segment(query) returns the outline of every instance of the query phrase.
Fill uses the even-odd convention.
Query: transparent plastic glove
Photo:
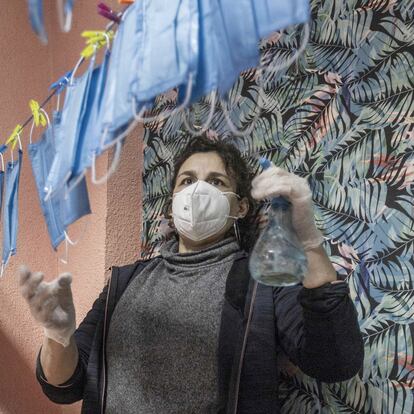
[[[66,347],[69,345],[70,339],[76,328],[76,319],[71,287],[72,277],[70,273],[64,273],[50,282],[43,281],[44,274],[40,272],[33,273],[25,266],[21,266],[19,270],[20,274],[20,289],[23,296],[29,304],[30,311],[35,320],[43,326],[45,336],[52,339]]]
[[[315,225],[312,198],[312,193],[307,182],[304,178],[298,176],[272,164],[270,167],[253,179],[252,184],[252,197],[258,200],[283,196],[292,204],[292,226],[305,251],[317,247],[322,244],[324,239],[322,234]]]

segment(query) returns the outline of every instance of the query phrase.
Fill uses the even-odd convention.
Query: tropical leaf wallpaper
[[[326,384],[313,380],[296,370],[282,370],[283,383],[280,389],[284,413],[353,413],[398,414],[414,412],[414,363],[413,359],[414,309],[414,129],[414,0],[316,0],[311,2],[312,12],[309,41],[300,59],[291,66],[280,71],[259,88],[256,70],[244,72],[221,107],[217,102],[208,134],[211,139],[231,141],[239,148],[256,172],[258,155],[272,159],[274,163],[307,179],[313,191],[316,221],[326,238],[324,245],[339,275],[348,281],[357,310],[365,344],[365,364],[358,376],[344,383]],[[155,256],[168,228],[161,212],[170,195],[168,185],[172,172],[172,161],[191,138],[186,125],[202,125],[208,117],[212,100],[207,96],[185,113],[178,113],[161,122],[146,125],[145,137],[143,257]],[[292,27],[261,42],[263,61],[282,62],[294,54],[301,44],[301,27]],[[155,111],[161,112],[174,106],[175,92],[159,97]],[[248,136],[234,136],[228,128],[223,105],[237,129],[252,129]]]

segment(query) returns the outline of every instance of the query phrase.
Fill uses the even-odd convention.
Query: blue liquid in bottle
[[[271,202],[271,207],[268,214],[269,221],[266,227],[259,236],[254,247],[249,260],[249,269],[252,277],[260,283],[271,286],[289,286],[297,284],[303,281],[307,268],[307,258],[302,246],[292,226],[290,204],[284,197],[276,197]],[[261,158],[260,163],[264,169],[268,168],[271,164],[267,159]]]

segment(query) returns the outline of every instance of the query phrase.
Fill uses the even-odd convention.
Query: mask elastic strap
[[[183,112],[183,116],[182,118],[185,126],[190,133],[195,136],[203,134],[210,126],[215,112],[217,99],[217,92],[218,91],[214,90],[211,95],[211,101],[209,113],[208,117],[206,121],[203,125],[200,126],[200,129],[194,129],[190,126],[185,109]]]
[[[58,16],[59,24],[61,31],[65,32],[69,32],[71,28],[72,22],[72,14],[73,0],[66,0],[66,1],[65,5],[64,2],[65,0],[58,0],[57,3]]]
[[[73,86],[73,83],[75,75],[78,69],[85,59],[84,57],[81,57],[76,64],[72,72],[69,82],[68,86]]]
[[[30,131],[29,138],[29,143],[32,144],[32,137],[34,129],[35,123],[34,119],[33,119]],[[48,115],[46,111],[42,108],[40,108],[40,110],[45,116],[47,123],[47,127],[51,126],[50,125],[50,120]]]
[[[260,117],[264,106],[264,99],[261,94],[264,94],[264,88],[259,84],[258,95],[258,99],[257,103],[258,111],[252,121],[250,125],[244,129],[237,129],[231,119],[229,111],[226,106],[222,99],[220,99],[220,105],[222,109],[228,126],[234,135],[242,137],[246,137],[250,135],[253,131],[256,126],[256,124]]]
[[[136,104],[135,99],[132,99],[132,109],[134,117],[138,122],[147,123],[157,121],[155,122],[159,122],[170,116],[175,114],[187,107],[191,99],[192,90],[193,88],[194,76],[191,72],[189,75],[185,98],[183,103],[170,111],[166,111],[162,113],[155,116],[143,117],[144,112],[148,109],[145,104],[137,115],[136,108]]]
[[[69,186],[68,184],[67,193],[69,193],[81,182],[85,175],[86,174],[85,171],[82,171],[76,178],[75,176],[74,182]]]
[[[241,243],[241,239],[239,227],[238,222],[238,218],[234,221],[233,226],[236,238],[240,246]]]
[[[0,274],[0,278],[3,278],[5,269],[8,264],[9,261],[11,256],[11,252],[9,252],[8,256],[5,262],[3,261],[2,260]]]
[[[65,257],[63,258],[60,257],[61,262],[65,264],[68,264],[68,257],[69,245],[74,246],[78,244],[79,242],[84,236],[89,223],[89,220],[87,220],[84,225],[82,231],[80,235],[76,241],[73,241],[69,236],[66,230],[64,230],[65,242]]]
[[[122,150],[122,143],[119,139],[116,143],[116,147],[114,156],[111,164],[106,173],[103,177],[97,178],[96,175],[96,153],[94,152],[92,153],[91,176],[91,180],[93,184],[98,185],[106,183],[111,176],[117,169],[119,163]]]
[[[259,71],[258,84],[259,88],[257,105],[259,109],[258,112],[251,122],[250,126],[242,130],[238,130],[232,121],[228,110],[225,104],[223,104],[223,100],[219,100],[228,126],[234,135],[242,137],[246,137],[252,133],[261,114],[266,100],[262,96],[264,93],[264,85],[269,79],[271,75],[280,70],[291,65],[300,55],[304,50],[308,44],[310,28],[308,21],[305,25],[305,32],[304,39],[300,47],[295,54],[282,64],[277,64],[273,66],[269,64],[264,71],[260,67]],[[260,75],[264,72],[263,76]]]
[[[302,53],[308,44],[310,32],[310,25],[307,21],[304,26],[304,39],[301,45],[294,55],[289,58],[288,60],[281,64],[272,65],[268,64],[267,68],[264,71],[263,83],[266,83],[269,79],[271,75],[280,70],[291,65],[291,64],[295,62]]]
[[[19,146],[19,150],[22,151],[22,146],[20,137],[20,133],[17,133],[16,138],[18,140]],[[14,162],[13,149],[11,149],[11,160],[12,164]]]

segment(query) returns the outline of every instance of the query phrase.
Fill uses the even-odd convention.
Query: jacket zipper
[[[106,352],[105,347],[106,327],[107,313],[109,298],[110,291],[112,278],[112,275],[111,275],[108,288],[106,302],[105,309],[104,322],[104,326],[102,344],[103,353],[102,356],[103,381],[102,391],[101,408],[101,414],[104,414],[104,410],[103,412],[104,406],[105,393],[106,381]]]
[[[248,318],[245,331],[244,336],[240,358],[238,367],[236,384],[235,399],[234,409],[233,414],[237,414],[238,404],[239,391],[241,375],[242,368],[247,341],[248,334],[250,326],[253,310],[257,290],[257,286],[258,282],[255,280],[254,284],[251,301],[250,302]]]

